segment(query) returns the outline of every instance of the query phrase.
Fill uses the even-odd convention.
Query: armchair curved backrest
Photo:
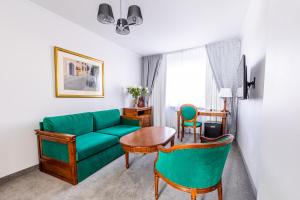
[[[183,120],[186,121],[196,120],[197,116],[197,107],[191,104],[185,104],[180,107],[180,112]]]
[[[167,149],[160,147],[158,153],[154,166],[154,171],[167,182],[171,182],[178,187],[183,188],[188,188],[203,189],[217,186],[220,182],[227,157],[231,147],[231,144],[234,138],[232,135],[224,135],[214,140],[210,139],[202,138],[205,143],[195,144],[189,144],[177,145]]]

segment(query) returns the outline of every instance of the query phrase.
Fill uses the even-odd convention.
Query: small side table
[[[152,107],[138,107],[134,108],[123,108],[123,115],[128,118],[139,120],[140,122],[141,127],[148,127],[152,126]]]

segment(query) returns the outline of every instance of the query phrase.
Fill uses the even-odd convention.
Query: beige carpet
[[[92,200],[150,200],[154,199],[154,189],[153,162],[155,158],[155,154],[142,155],[140,154],[130,154],[130,168],[126,170],[124,164],[124,158],[123,156],[106,166],[79,184],[74,186],[46,174],[42,173],[36,169],[29,172],[19,177],[14,178],[6,182],[0,184],[0,200],[83,200],[87,199]],[[252,192],[249,180],[244,167],[241,156],[236,145],[234,145],[227,161],[223,177],[223,190],[224,200],[254,200],[255,198]],[[190,199],[189,194],[177,190],[167,185],[162,181],[160,181],[160,200],[179,200]],[[217,200],[217,191],[202,196],[198,195],[197,200]],[[192,134],[186,134],[184,143],[193,140]]]

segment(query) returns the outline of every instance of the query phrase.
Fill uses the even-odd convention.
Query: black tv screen
[[[238,81],[237,96],[240,99],[247,99],[248,97],[247,74],[246,58],[245,55],[243,55],[240,62],[238,69],[237,76]]]

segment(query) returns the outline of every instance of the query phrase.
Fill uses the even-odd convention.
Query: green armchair
[[[217,189],[219,200],[222,200],[222,174],[228,154],[231,148],[231,144],[234,138],[232,135],[228,134],[215,139],[210,139],[203,137],[201,138],[204,143],[196,144],[187,144],[177,145],[167,149],[159,145],[157,157],[154,164],[155,184],[155,199],[158,200],[158,189],[159,177],[168,184],[177,189],[191,194],[191,199],[196,200],[196,195],[211,192]]]
[[[202,133],[202,123],[197,121],[198,114],[198,110],[197,107],[191,104],[185,104],[180,107],[181,121],[182,121],[181,124],[182,127],[181,142],[184,136],[184,128],[187,127],[192,127],[194,131],[194,141],[196,144],[196,128],[200,128],[200,137]],[[201,143],[201,138],[200,141]]]

